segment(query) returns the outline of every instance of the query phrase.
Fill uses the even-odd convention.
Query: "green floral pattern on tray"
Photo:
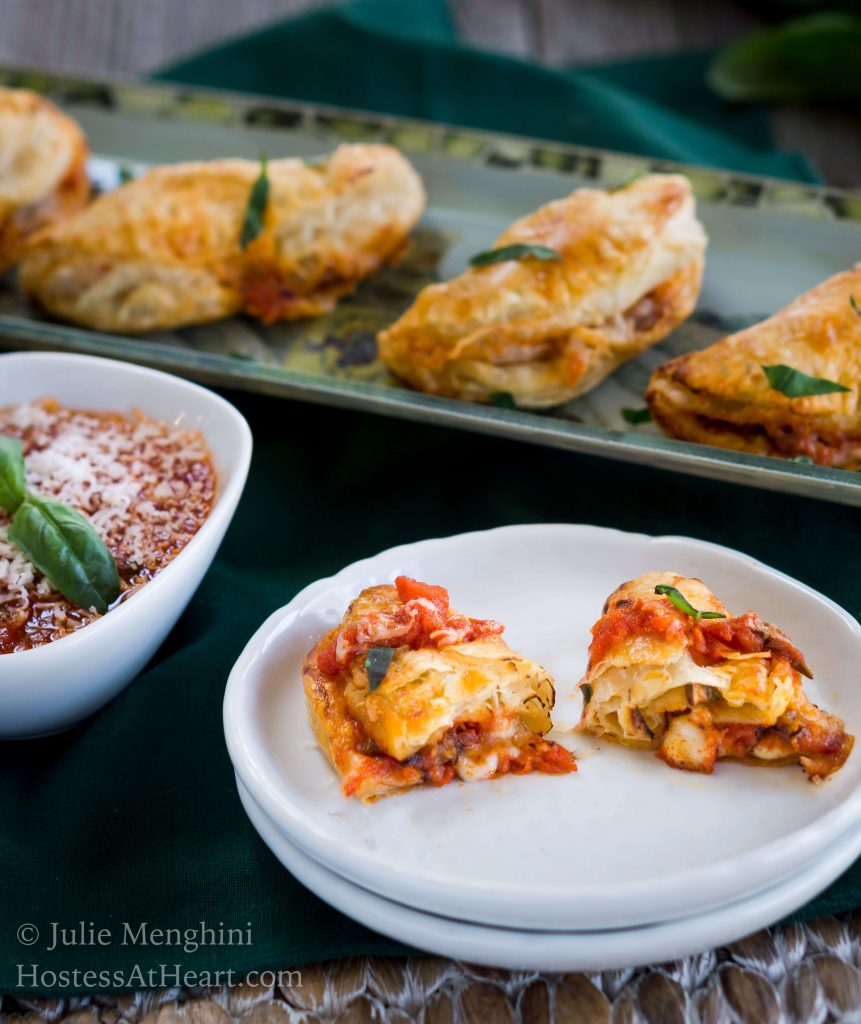
[[[63,103],[101,107],[125,112],[195,120],[228,125],[264,125],[287,130],[314,127],[321,136],[340,141],[387,141],[409,153],[439,153],[450,159],[480,161],[491,166],[520,169],[531,166],[592,179],[606,187],[617,187],[637,173],[675,169],[683,171],[692,181],[698,198],[735,205],[753,206],[766,201],[769,207],[819,217],[861,221],[861,197],[839,190],[774,182],[763,188],[762,180],[730,172],[680,166],[633,155],[622,155],[557,143],[513,139],[475,130],[439,126],[392,117],[322,109],[313,105],[283,101],[266,101],[239,95],[221,94],[168,85],[124,82],[113,84],[32,71],[0,68],[0,84],[35,89]]]

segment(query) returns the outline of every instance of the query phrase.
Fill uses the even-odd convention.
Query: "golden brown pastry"
[[[456,778],[471,781],[536,771],[562,775],[577,770],[570,752],[541,736],[551,728],[550,712],[555,698],[552,679],[543,668],[511,650],[500,636],[504,627],[495,621],[470,619],[450,608],[447,590],[402,576],[394,584],[366,588],[350,606],[341,624],[325,635],[307,656],[303,676],[311,723],[320,746],[340,776],[344,795],[371,801],[421,785],[443,786]]]
[[[706,243],[687,178],[673,175],[651,175],[613,192],[581,189],[517,221],[495,241],[494,250],[520,243],[554,249],[562,258],[556,262],[529,257],[472,268],[451,281],[426,287],[409,310],[378,338],[379,354],[395,374],[421,391],[487,402],[496,393],[509,393],[519,407],[538,408],[559,404],[589,391],[624,361],[663,338],[692,312],[699,293]]]
[[[653,750],[671,767],[710,773],[717,758],[731,758],[762,765],[800,764],[811,780],[827,776],[841,767],[852,750],[854,739],[844,731],[843,721],[809,703],[801,684],[801,675],[811,676],[803,656],[784,634],[751,611],[735,618],[701,581],[666,572],[651,572],[620,586],[606,601],[602,616],[592,629],[588,668],[582,683],[584,709],[578,729],[615,740],[627,746]]]
[[[64,218],[80,209],[88,199],[90,187],[86,172],[88,147],[79,126],[48,100],[29,90],[0,88],[0,272],[18,262],[26,240],[40,228]]]
[[[683,355],[664,364],[652,376],[645,396],[654,420],[672,437],[759,454],[789,457],[803,455],[820,464],[855,470],[861,468],[861,409],[858,404],[861,375],[861,264],[830,278],[765,321],[730,336],[704,350]],[[792,398],[771,386],[762,366],[785,365],[810,377],[841,383],[849,391]]]
[[[231,159],[158,167],[95,202],[78,216],[42,234],[33,242],[21,266],[21,283],[25,291],[58,317],[96,329],[118,332],[141,332],[209,321],[245,310],[266,322],[318,314],[330,309],[362,279],[402,255],[409,232],[424,210],[425,196],[420,179],[406,159],[393,147],[374,145],[342,145],[323,162],[310,166],[297,159],[272,160],[268,165],[269,191],[261,231],[244,250],[240,242],[250,195],[260,171],[259,162]]]

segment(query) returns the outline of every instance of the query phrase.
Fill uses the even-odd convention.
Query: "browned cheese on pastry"
[[[0,271],[4,271],[18,262],[27,239],[38,230],[78,211],[88,199],[90,187],[86,172],[87,143],[78,125],[48,100],[29,90],[1,88],[0,93]]]
[[[820,464],[855,470],[861,468],[861,410],[858,403],[861,380],[861,316],[853,304],[853,296],[861,310],[861,265],[834,276],[798,298],[767,320],[734,334],[701,351],[687,353],[664,364],[653,375],[645,395],[655,421],[672,437],[758,454],[784,457],[805,456]],[[850,389],[846,392],[791,398],[770,386],[762,366],[785,365],[812,377],[829,379]]]
[[[240,244],[244,219],[260,163],[239,158],[162,166],[102,197],[77,216],[40,235],[32,244],[20,269],[24,290],[57,317],[89,327],[113,332],[142,332],[210,321],[244,311],[268,322],[324,313],[368,275],[402,256],[409,232],[424,211],[425,195],[419,175],[396,149],[382,145],[342,145],[321,163],[310,165],[298,159],[275,159],[268,162],[269,192],[260,233],[244,250]]]
[[[589,391],[622,363],[663,338],[692,312],[699,294],[706,242],[688,179],[675,175],[650,175],[614,192],[581,189],[515,222],[494,243],[495,250],[518,243],[554,249],[562,259],[548,262],[528,257],[472,268],[450,281],[425,287],[411,308],[378,338],[380,356],[394,373],[415,388],[431,393],[486,402],[496,393],[509,393],[519,407],[538,408],[556,405]]]

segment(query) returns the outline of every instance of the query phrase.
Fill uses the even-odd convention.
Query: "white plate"
[[[584,737],[555,734],[580,754],[578,773],[561,777],[536,775],[417,791],[369,805],[341,797],[336,777],[311,738],[305,710],[300,666],[307,651],[340,617],[351,599],[366,585],[388,581],[401,572],[449,587],[454,605],[470,615],[502,620],[511,646],[545,665],[557,679],[556,724],[572,728],[580,714],[579,682],[585,663],[590,629],[607,595],[622,581],[658,568],[702,577],[736,614],[752,608],[788,632],[806,654],[817,678],[806,686],[812,698],[843,716],[853,734],[861,724],[861,689],[855,685],[855,668],[861,661],[861,628],[846,612],[809,588],[735,551],[686,538],[642,536],[587,526],[545,525],[511,527],[402,546],[358,563],[307,588],[262,625],[232,670],[225,699],[225,729],[233,765],[253,796],[291,841],[330,869],[382,896],[436,913],[482,923],[541,930],[628,927],[698,913],[776,883],[802,867],[861,820],[861,758],[857,753],[825,786],[812,786],[799,768],[766,770],[721,763],[710,777],[671,770],[653,756]]]
[[[442,956],[510,970],[565,971],[594,971],[632,967],[678,959],[733,941],[778,921],[818,894],[848,868],[861,852],[861,828],[857,827],[839,839],[820,857],[790,878],[751,897],[704,914],[636,928],[585,932],[538,932],[480,926],[429,914],[383,899],[331,872],[289,843],[237,779],[241,801],[255,829],[280,862],[313,893],[349,917],[393,939]]]

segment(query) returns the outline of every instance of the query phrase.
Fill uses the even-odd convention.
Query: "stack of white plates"
[[[591,628],[607,595],[620,583],[652,569],[701,577],[734,614],[753,609],[791,635],[816,674],[804,687],[811,699],[842,717],[854,735],[861,726],[861,689],[855,680],[861,659],[861,627],[844,610],[799,582],[729,549],[685,538],[635,535],[587,526],[514,526],[391,549],[310,586],[263,624],[231,673],[225,701],[226,736],[244,806],[259,835],[288,870],[322,899],[375,930],[418,948],[473,962],[518,969],[597,970],[675,959],[737,938],[788,915],[827,886],[861,854],[861,749],[824,785],[811,785],[800,768],[756,768],[721,762],[710,777],[672,770],[647,752],[629,750],[569,732],[580,716],[579,689]],[[351,599],[366,586],[390,581],[400,572],[448,587],[454,605],[472,616],[502,620],[510,646],[549,668],[558,684],[553,736],[578,754],[578,772],[560,777],[539,774],[415,791],[370,805],[341,796],[338,781],[313,739],[305,711],[300,667],[307,652],[341,617]]]

